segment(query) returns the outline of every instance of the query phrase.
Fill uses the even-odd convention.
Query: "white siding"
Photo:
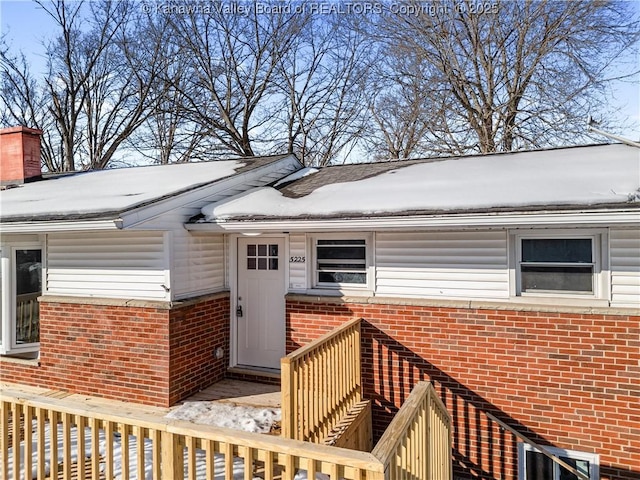
[[[167,256],[162,232],[96,232],[80,234],[50,234],[47,239],[47,293],[54,295],[164,300],[169,298],[163,285],[168,285]]]
[[[623,230],[622,228],[617,230],[611,230],[609,238],[610,252],[611,286],[612,292],[611,305],[617,307],[640,307],[640,230],[636,229]]]
[[[432,298],[466,298],[505,299],[509,297],[508,255],[507,233],[503,231],[473,232],[399,233],[377,233],[375,242],[376,286],[376,295],[404,297],[413,296]]]
[[[188,201],[169,211],[137,225],[133,228],[171,231],[171,256],[172,260],[171,277],[173,300],[221,290],[225,287],[225,257],[223,236],[219,234],[191,233],[183,225],[193,217],[199,215],[202,207],[242,193],[252,188],[260,187],[283,178],[298,168],[300,164],[290,159],[271,164],[267,167],[248,171],[218,187],[208,191],[193,195]]]
[[[289,257],[302,257],[306,260],[303,262],[289,262],[289,290],[293,292],[298,291],[304,291],[307,287],[307,266],[310,259],[310,255],[307,255],[307,247],[306,242],[307,238],[305,234],[296,234],[298,233],[289,235]]]
[[[174,299],[223,289],[225,282],[224,239],[223,234],[205,234],[201,233],[191,234],[185,230],[174,234],[174,276],[180,280],[174,282]]]
[[[37,243],[41,242],[43,237],[38,235],[24,234],[2,234],[0,237],[0,244],[6,244],[10,246],[21,243]]]

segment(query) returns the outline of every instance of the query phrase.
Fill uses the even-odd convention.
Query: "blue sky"
[[[29,0],[0,0],[0,15],[2,36],[6,34],[9,42],[14,52],[21,48],[33,66],[39,65],[43,71],[46,67],[46,63],[43,55],[44,49],[42,44],[45,39],[50,37],[55,31],[51,18],[37,5]]]
[[[6,35],[9,42],[14,52],[21,49],[36,70],[45,71],[46,65],[43,53],[44,52],[43,41],[51,36],[55,29],[49,16],[36,4],[30,0],[0,0],[0,27],[2,35]],[[614,87],[613,106],[620,109],[620,119],[632,125],[621,132],[623,135],[634,140],[640,140],[640,76],[636,76],[635,81],[618,82]],[[635,70],[640,69],[640,58],[629,59],[629,63],[635,63]],[[599,117],[594,112],[594,116],[597,121]],[[640,9],[640,1],[635,4]]]

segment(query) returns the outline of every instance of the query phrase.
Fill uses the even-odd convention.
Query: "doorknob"
[[[236,310],[236,313],[237,317],[243,317],[243,310],[241,305],[239,305]]]

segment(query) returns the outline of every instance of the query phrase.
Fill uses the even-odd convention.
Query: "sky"
[[[36,71],[45,71],[46,66],[43,43],[46,39],[51,37],[55,30],[52,20],[42,8],[30,0],[0,0],[0,33],[5,36],[15,53],[20,48]],[[633,140],[640,140],[640,76],[636,76],[635,82],[618,82],[613,86],[612,107],[620,109],[619,124],[629,124],[626,128],[620,132],[624,136]],[[636,65],[636,70],[640,69],[640,57],[629,60]],[[599,120],[598,115],[594,113],[594,120]],[[636,2],[636,8],[640,8],[640,2]],[[161,0],[148,0],[152,2]],[[607,140],[603,137],[603,142]]]

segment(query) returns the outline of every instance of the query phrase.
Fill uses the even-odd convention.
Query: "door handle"
[[[237,317],[243,317],[243,310],[241,305],[239,305],[236,310],[236,313]]]

